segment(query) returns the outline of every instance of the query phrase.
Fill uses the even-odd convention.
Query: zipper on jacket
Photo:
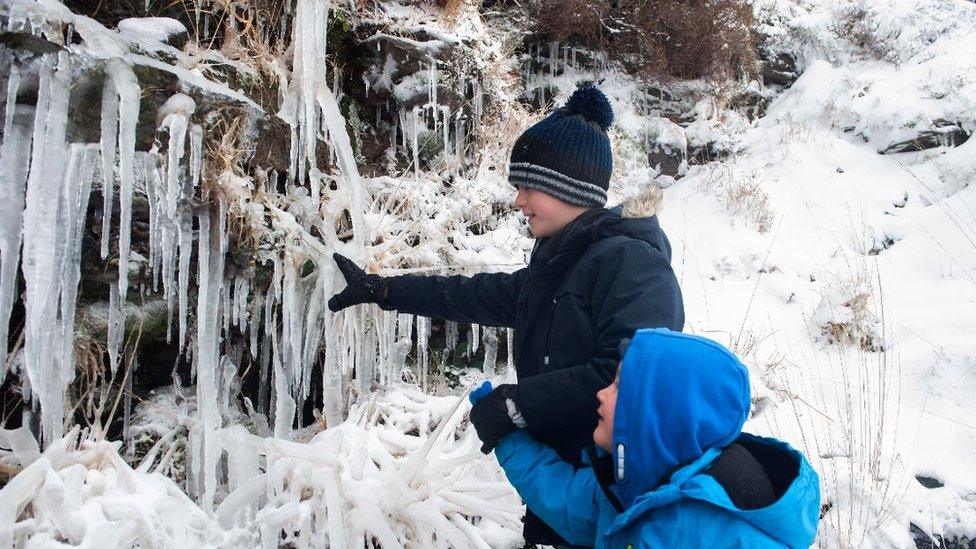
[[[554,316],[556,305],[559,299],[554,297],[552,300],[552,304],[550,314],[550,318],[549,323],[547,327],[547,331],[545,340],[544,345],[545,354],[543,362],[544,366],[548,366],[550,361],[549,350],[549,345],[551,333],[552,325],[554,320]]]

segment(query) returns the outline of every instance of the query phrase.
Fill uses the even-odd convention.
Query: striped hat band
[[[509,182],[515,186],[522,186],[548,194],[572,205],[588,207],[601,207],[605,205],[607,200],[606,190],[599,186],[591,183],[574,179],[554,170],[526,162],[510,163],[509,176]]]

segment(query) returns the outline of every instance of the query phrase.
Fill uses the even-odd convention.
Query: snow
[[[747,430],[778,436],[803,449],[821,475],[825,507],[819,542],[825,546],[912,547],[909,523],[929,534],[976,537],[973,408],[976,318],[976,139],[912,153],[878,154],[944,123],[976,130],[975,6],[959,2],[758,0],[758,25],[785,49],[799,53],[802,76],[755,121],[732,109],[723,91],[699,82],[672,86],[687,99],[679,125],[629,76],[567,44],[541,44],[518,60],[503,57],[500,37],[472,11],[446,29],[434,8],[383,2],[386,20],[407,33],[421,29],[436,40],[421,42],[385,33],[370,40],[401,41],[433,55],[472,42],[483,65],[458,78],[457,90],[473,90],[470,122],[436,102],[439,89],[453,85],[446,65],[433,62],[397,83],[392,55],[368,79],[372,90],[393,90],[401,140],[390,152],[414,159],[407,172],[363,178],[339,107],[341,72],[325,63],[329,2],[300,0],[293,15],[293,49],[277,62],[282,93],[279,115],[292,126],[291,170],[262,179],[230,170],[205,180],[211,136],[190,95],[212,95],[261,111],[257,104],[182,58],[175,66],[152,55],[177,28],[173,24],[126,19],[113,31],[47,0],[11,3],[7,30],[33,25],[54,43],[64,44],[60,25],[70,21],[83,40],[8,76],[0,163],[0,327],[5,337],[22,243],[27,330],[23,353],[1,363],[19,365],[40,411],[41,445],[25,430],[0,432],[0,465],[23,469],[0,492],[0,546],[22,546],[60,540],[80,545],[356,546],[373,537],[386,546],[518,546],[521,507],[493,458],[479,455],[463,389],[447,389],[436,370],[452,366],[435,353],[432,322],[363,305],[332,316],[323,305],[343,284],[329,255],[338,250],[378,274],[499,272],[523,266],[531,245],[503,174],[507,141],[539,116],[515,101],[523,85],[566,99],[581,79],[596,80],[614,105],[615,172],[610,194],[616,202],[649,183],[667,187],[662,222],[674,249],[673,262],[684,293],[688,330],[731,346],[751,368],[755,403]],[[62,434],[65,395],[71,376],[82,233],[89,190],[100,182],[105,193],[101,256],[108,257],[115,180],[120,198],[119,269],[111,284],[107,344],[113,369],[133,355],[123,349],[125,298],[132,263],[128,254],[132,193],[145,193],[150,209],[150,271],[179,327],[178,343],[195,374],[125,416],[127,438],[150,449],[131,464],[99,430]],[[99,144],[83,145],[64,142],[73,59],[105,67]],[[134,152],[140,93],[136,65],[174,73],[180,84],[156,115],[159,151]],[[270,287],[258,287],[245,274],[224,272],[232,230],[254,231],[257,261],[274,267]],[[447,347],[466,337],[470,351],[485,347],[484,371],[465,374],[471,382],[495,375],[497,361],[511,379],[514,359],[498,357],[499,330],[473,325],[466,334],[447,324]],[[677,182],[646,163],[649,142],[673,149],[708,147],[727,156],[704,166],[682,165]],[[237,403],[237,362],[247,352],[260,376],[257,402]],[[315,364],[322,364],[322,416],[311,426],[294,424],[310,397]],[[38,108],[16,104],[19,89],[39,71]],[[442,140],[429,165],[421,167],[421,140],[432,135]],[[485,112],[482,91],[505,113]],[[935,478],[943,486],[926,489],[915,476]],[[227,348],[238,332],[246,336],[240,349]]]
[[[183,24],[176,20],[165,17],[141,17],[137,18],[127,18],[120,21],[117,26],[118,30],[135,35],[141,38],[157,42],[165,42],[172,36],[182,34],[187,34],[187,29]]]

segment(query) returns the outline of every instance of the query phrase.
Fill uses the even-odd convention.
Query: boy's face
[[[587,207],[574,206],[541,191],[519,186],[515,202],[515,206],[520,209],[527,219],[532,234],[537,238],[547,237],[553,235],[582,213],[586,211]]]
[[[593,433],[594,443],[607,451],[611,453],[614,423],[614,417],[620,377],[620,366],[618,365],[617,373],[613,382],[602,390],[598,391],[597,396],[599,403],[597,412],[599,417],[598,424]]]

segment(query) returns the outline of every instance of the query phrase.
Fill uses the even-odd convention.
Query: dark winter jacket
[[[820,508],[819,478],[802,454],[781,441],[740,433],[749,408],[749,385],[745,368],[725,348],[703,338],[659,330],[640,330],[631,342],[621,369],[614,420],[610,481],[603,480],[597,469],[575,469],[522,429],[502,439],[494,452],[508,477],[528,506],[571,543],[598,547],[633,548],[681,547],[736,548],[808,547],[815,539]]]
[[[586,225],[566,239],[549,262],[530,261],[530,266],[512,273],[488,273],[471,276],[402,276],[389,279],[386,309],[455,321],[514,328],[515,365],[519,381],[518,406],[533,435],[556,450],[562,458],[578,466],[582,449],[592,443],[591,433],[596,424],[596,392],[613,380],[619,358],[618,345],[622,339],[631,338],[637,328],[660,327],[681,330],[685,321],[679,286],[670,264],[671,247],[655,215],[660,206],[660,194],[651,192],[633,198],[616,211],[587,212]],[[535,529],[541,526],[529,517],[526,523],[525,538],[532,542],[546,542]]]

